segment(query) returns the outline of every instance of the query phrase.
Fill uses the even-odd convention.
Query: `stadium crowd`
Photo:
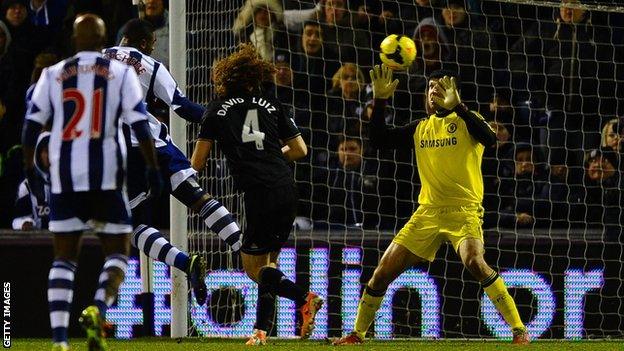
[[[354,227],[392,229],[400,227],[414,211],[419,182],[412,155],[409,151],[373,151],[366,140],[368,121],[372,112],[372,94],[366,74],[373,64],[379,63],[376,49],[387,34],[402,34],[413,38],[418,48],[416,61],[407,72],[397,72],[400,83],[385,120],[396,127],[427,115],[425,108],[426,76],[437,69],[450,69],[459,73],[463,100],[487,119],[497,135],[498,143],[485,151],[483,166],[485,189],[485,226],[513,228],[604,228],[606,239],[621,240],[624,220],[622,182],[621,143],[624,133],[624,14],[573,9],[578,0],[563,0],[559,9],[482,0],[326,0],[310,1],[274,0],[231,0],[238,10],[227,16],[228,43],[251,42],[263,58],[275,62],[277,69],[275,81],[266,91],[276,95],[294,117],[310,150],[308,157],[296,164],[295,172],[300,194],[297,225],[301,227]],[[19,183],[23,179],[19,139],[26,107],[23,99],[43,68],[72,54],[70,43],[72,21],[77,13],[94,12],[106,19],[109,45],[117,44],[119,28],[136,13],[130,1],[98,0],[0,0],[0,209],[0,226],[9,227],[14,214],[3,209],[12,209]],[[157,28],[154,57],[168,64],[168,16],[166,0],[145,0],[145,18]],[[189,36],[191,46],[214,47],[213,39]],[[148,101],[151,112],[166,119],[168,114],[157,101]],[[209,75],[193,69],[188,78],[191,83]],[[217,58],[217,51],[207,51],[208,63]],[[188,95],[197,96],[190,85]]]

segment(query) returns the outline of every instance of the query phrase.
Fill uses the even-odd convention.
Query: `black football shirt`
[[[244,191],[261,186],[272,187],[294,183],[292,171],[287,160],[281,151],[282,143],[301,135],[293,119],[287,115],[279,101],[265,96],[245,95],[240,95],[213,101],[207,107],[199,135],[199,139],[207,139],[217,141],[228,162],[236,186]]]

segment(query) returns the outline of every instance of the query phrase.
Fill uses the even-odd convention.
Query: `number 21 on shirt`
[[[265,137],[265,133],[261,132],[259,126],[258,116],[257,109],[248,110],[243,126],[241,137],[243,143],[254,142],[257,150],[264,150],[263,141]]]
[[[63,90],[63,100],[64,108],[69,108],[67,103],[73,103],[73,111],[68,121],[63,130],[62,137],[63,141],[70,141],[81,136],[83,131],[76,129],[78,124],[85,114],[85,97],[77,88],[70,88]],[[90,132],[90,138],[95,139],[99,138],[101,134],[103,107],[103,89],[101,88],[93,91],[92,104],[92,109],[91,114],[92,118]]]

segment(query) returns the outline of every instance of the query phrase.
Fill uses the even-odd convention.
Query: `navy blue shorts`
[[[247,254],[254,255],[260,255],[273,252],[279,252],[284,244],[288,240],[296,215],[298,199],[297,187],[293,184],[288,184],[273,188],[265,188],[261,187],[251,190],[246,190],[244,194],[246,225],[246,229],[243,234],[241,251]]]
[[[126,195],[120,190],[111,190],[107,191],[98,191],[72,192],[57,194],[51,194],[50,203],[50,215],[49,230],[52,232],[71,232],[88,230],[92,230],[98,233],[117,234],[123,234],[130,233],[132,229],[129,204]]]
[[[166,146],[156,148],[157,157],[162,176],[166,186],[166,191],[175,195],[175,190],[184,182],[189,178],[194,176],[196,172],[191,166],[190,162],[179,148],[171,142],[168,142]],[[138,147],[128,147],[127,164],[127,186],[131,209],[137,206],[147,198],[148,187],[145,175],[146,168],[144,160]]]

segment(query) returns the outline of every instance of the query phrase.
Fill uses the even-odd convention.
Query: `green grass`
[[[471,350],[480,351],[507,350],[513,347],[508,342],[486,341],[457,341],[453,340],[431,341],[410,341],[406,340],[394,341],[377,341],[367,342],[364,346],[333,347],[326,345],[324,341],[306,341],[270,339],[268,347],[263,348],[267,350],[312,350],[316,351],[325,350],[402,350],[419,351],[424,350],[447,351],[458,351]],[[210,351],[244,350],[249,348],[244,345],[244,339],[186,339],[180,342],[167,338],[145,338],[128,341],[109,340],[109,351],[193,351],[197,350]],[[522,347],[523,350],[540,350],[549,351],[560,350],[571,351],[575,350],[592,351],[619,351],[624,350],[624,340],[617,341],[538,341],[527,347]],[[51,342],[47,339],[13,339],[11,350],[37,351],[50,350]],[[85,339],[72,339],[72,351],[79,351],[86,350]]]

